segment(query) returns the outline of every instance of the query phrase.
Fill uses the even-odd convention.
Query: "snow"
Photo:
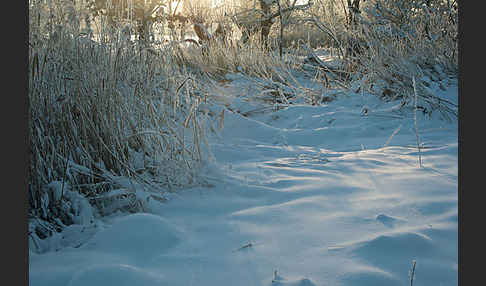
[[[413,285],[458,285],[458,144],[457,121],[450,122],[443,120],[435,112],[430,116],[418,113],[418,126],[423,167],[419,167],[412,108],[397,108],[397,102],[384,102],[371,95],[347,93],[324,105],[314,106],[296,104],[280,110],[262,109],[261,102],[249,101],[244,97],[258,92],[247,88],[253,84],[238,73],[227,77],[232,81],[215,92],[214,100],[206,106],[216,114],[224,113],[224,128],[208,138],[215,159],[205,167],[205,176],[212,187],[196,187],[169,194],[165,203],[149,200],[146,206],[150,213],[116,214],[99,220],[88,236],[74,244],[66,244],[62,249],[41,254],[30,252],[29,277],[31,286],[51,285],[273,285],[291,286],[332,285],[409,285],[412,260],[417,261]],[[432,93],[457,103],[457,81],[430,84]],[[257,109],[246,116],[241,113]],[[439,89],[439,84],[446,86],[446,90]],[[368,113],[361,112],[366,105]]]
[[[133,266],[122,264],[103,264],[101,265],[94,265],[77,273],[69,283],[68,286],[100,285],[104,285],[107,281],[111,281],[113,277],[117,277],[116,285],[121,286],[144,285],[142,286],[157,285],[164,285],[163,278],[155,274]]]
[[[117,219],[111,226],[97,233],[91,240],[80,248],[84,250],[94,250],[103,249],[103,252],[126,256],[139,263],[145,262],[153,256],[166,251],[179,243],[180,239],[176,228],[170,224],[167,220],[162,217],[150,214],[135,214]]]

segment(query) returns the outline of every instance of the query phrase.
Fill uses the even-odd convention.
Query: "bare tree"
[[[242,31],[243,34],[241,40],[244,44],[253,35],[260,32],[260,38],[262,45],[266,48],[268,48],[268,40],[270,32],[276,18],[281,16],[281,23],[284,24],[282,18],[285,15],[298,10],[306,10],[312,6],[312,0],[300,5],[296,5],[297,1],[293,0],[291,5],[288,1],[286,7],[281,6],[282,2],[277,0],[258,0],[259,9],[256,9],[256,7],[241,11],[233,15],[233,20]]]

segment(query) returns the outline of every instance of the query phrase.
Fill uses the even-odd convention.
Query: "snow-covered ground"
[[[409,285],[412,261],[416,261],[414,285],[458,285],[458,123],[441,120],[436,112],[430,117],[419,112],[417,117],[423,167],[419,167],[413,109],[399,107],[399,102],[386,103],[373,96],[364,94],[340,94],[335,100],[321,106],[295,105],[277,111],[247,112],[261,108],[261,103],[248,102],[238,95],[245,94],[244,82],[236,79],[217,92],[220,96],[208,108],[218,115],[224,109],[224,129],[209,138],[214,160],[207,167],[205,176],[212,186],[184,190],[170,195],[167,203],[150,202],[150,213],[113,216],[96,221],[95,225],[81,232],[79,226],[72,226],[59,235],[72,242],[59,250],[40,254],[30,252],[29,280],[31,286],[84,285],[239,285],[243,286],[256,285]],[[457,103],[457,81],[447,79],[443,84],[447,90],[434,89],[435,94]]]

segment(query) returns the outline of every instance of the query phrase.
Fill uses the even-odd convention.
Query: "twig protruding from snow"
[[[418,134],[417,114],[417,108],[418,96],[416,88],[416,84],[415,77],[412,77],[413,88],[415,97],[414,108],[414,123],[416,136],[418,152],[419,163],[419,167],[422,167],[421,152],[419,135]]]
[[[412,262],[412,269],[410,273],[410,286],[413,286],[414,274],[415,272],[416,262],[414,259]]]

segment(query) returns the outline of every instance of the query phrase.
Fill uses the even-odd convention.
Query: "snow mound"
[[[378,285],[397,286],[401,286],[406,285],[405,282],[407,281],[400,281],[392,276],[388,275],[382,272],[372,272],[369,271],[365,272],[361,272],[346,274],[342,279],[342,285],[348,286],[374,286]]]
[[[296,279],[287,279],[277,274],[275,274],[269,286],[316,286],[316,284],[315,284],[310,280],[306,278]]]
[[[378,216],[377,214],[376,220],[380,222],[384,225],[388,227],[394,227],[399,224],[404,223],[407,221],[405,220],[400,218],[389,216],[385,214],[379,214]]]
[[[113,225],[97,233],[83,248],[86,249],[94,249],[101,251],[120,254],[136,260],[144,261],[148,258],[166,252],[180,242],[180,235],[178,230],[165,219],[159,216],[143,213],[139,213],[126,216],[115,221]]]
[[[408,272],[411,268],[411,264],[414,260],[417,262],[416,275],[417,284],[424,285],[457,285],[458,281],[457,272],[454,268],[458,258],[443,251],[438,234],[444,236],[453,230],[430,230],[428,232],[434,236],[429,236],[425,234],[413,232],[402,232],[389,235],[381,235],[369,241],[363,242],[358,248],[353,251],[358,257],[370,263],[379,269],[391,274],[401,281],[400,285],[406,285],[409,279]],[[355,277],[350,277],[351,281],[365,282],[370,284],[348,284],[351,285],[395,285],[392,281],[383,283],[382,278],[377,276],[367,277],[373,273],[366,272]],[[447,245],[452,239],[447,239]]]
[[[234,143],[253,142],[264,142],[268,144],[285,144],[285,138],[283,138],[280,130],[254,119],[245,117],[240,114],[233,112],[226,112],[224,116],[224,127],[221,134],[222,138],[231,139]]]
[[[68,286],[102,285],[133,286],[133,285],[144,286],[169,285],[163,281],[161,275],[156,275],[139,268],[133,266],[122,264],[110,264],[108,265],[95,265],[82,270],[75,274],[71,281],[68,284]]]
[[[401,233],[389,235],[381,235],[369,241],[364,242],[356,251],[362,256],[368,258],[379,261],[392,260],[399,257],[411,262],[413,260],[418,256],[422,256],[432,252],[434,246],[431,239],[427,236],[419,233]],[[390,252],[394,254],[392,258]]]

